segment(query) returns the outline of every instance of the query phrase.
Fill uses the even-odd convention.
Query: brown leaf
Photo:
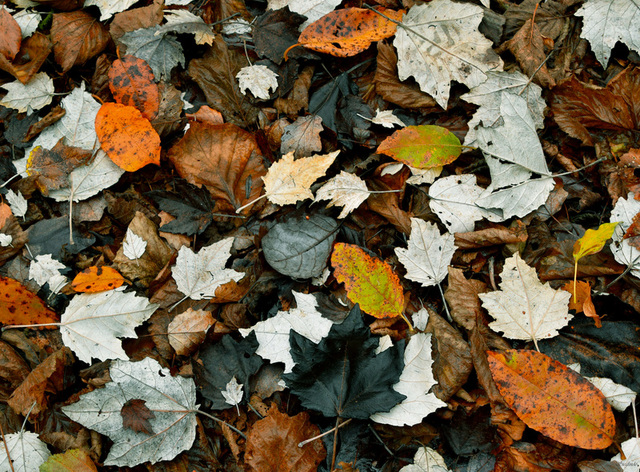
[[[39,189],[46,196],[50,190],[60,189],[69,185],[68,176],[72,170],[89,160],[92,156],[92,152],[79,148],[65,145],[62,137],[51,150],[46,149],[39,146],[34,149],[29,155],[26,168],[27,175],[35,177]]]
[[[421,91],[417,84],[405,84],[399,80],[397,70],[397,56],[393,47],[382,42],[378,42],[378,47],[377,66],[374,78],[374,82],[376,91],[384,100],[405,108],[433,108],[441,111],[432,97]]]
[[[474,329],[478,319],[482,319],[482,309],[480,300],[478,294],[487,292],[489,289],[485,283],[474,279],[467,280],[464,276],[463,271],[449,266],[448,285],[444,295],[449,306],[452,318],[459,324],[468,330]]]
[[[429,320],[425,332],[433,334],[435,352],[433,368],[434,375],[439,383],[433,387],[432,392],[443,401],[449,400],[466,382],[472,370],[473,366],[469,345],[462,337],[459,331],[454,328],[443,318],[433,311],[429,309]]]
[[[242,53],[229,49],[221,36],[217,36],[213,44],[202,58],[191,60],[188,67],[188,74],[193,78],[203,91],[209,105],[223,114],[225,121],[243,127],[249,126],[255,122],[258,111],[240,91],[235,77],[241,68],[246,65],[246,59]]]
[[[552,91],[551,106],[555,120],[562,130],[571,136],[581,140],[586,145],[594,145],[589,129],[596,131],[605,129],[618,131],[625,130],[636,130],[640,119],[640,69],[635,67],[627,67],[610,81],[604,88],[582,82],[573,77],[563,81]]]
[[[525,0],[518,5],[514,4],[510,5],[504,15],[506,20],[504,33],[506,37],[510,37],[523,27],[524,23],[528,21],[533,17],[535,12],[535,23],[541,35],[556,40],[561,34],[568,19],[565,15],[566,10],[571,5],[565,0],[548,0],[541,2],[538,0]],[[575,4],[577,0],[571,0]]]
[[[49,356],[31,372],[17,389],[13,393],[8,402],[9,406],[16,412],[26,416],[30,413],[35,417],[49,408],[48,399],[49,394],[56,394],[62,391],[65,387],[65,368],[74,364],[74,357],[72,352],[68,347],[64,347]]]
[[[20,49],[13,61],[9,61],[4,55],[0,55],[0,68],[13,76],[22,83],[25,84],[37,73],[51,51],[52,45],[47,36],[37,32],[22,42]]]
[[[544,87],[551,88],[556,85],[555,81],[547,69],[546,62],[545,42],[536,24],[535,25],[530,18],[512,39],[503,44],[503,47],[507,47],[514,55],[518,61],[524,73],[529,76],[533,76],[533,81]]]
[[[66,113],[66,110],[61,106],[57,106],[53,108],[53,109],[37,122],[30,126],[23,140],[26,143],[32,140],[40,134],[44,129],[53,124],[63,117]]]
[[[496,245],[507,244],[516,244],[526,242],[528,236],[526,226],[522,221],[516,220],[514,227],[507,228],[501,225],[495,225],[494,227],[481,230],[464,233],[454,233],[456,247],[462,249],[474,249]]]
[[[299,113],[301,109],[307,112],[309,103],[309,88],[310,88],[314,70],[314,66],[310,65],[305,67],[299,74],[294,83],[292,89],[285,98],[280,97],[275,100],[273,106],[281,113],[291,115],[295,115]]]
[[[2,33],[0,36],[0,54],[9,60],[13,60],[18,53],[22,38],[21,28],[6,8],[0,9],[0,30]]]
[[[542,444],[532,444],[524,442],[520,442],[510,447],[507,447],[498,454],[494,468],[494,472],[547,472],[551,470],[561,472],[569,472],[574,470],[574,459],[571,455],[571,450],[567,448],[560,448]]]
[[[139,29],[152,27],[160,24],[163,19],[163,8],[164,0],[154,0],[151,5],[139,8],[132,9],[122,12],[116,14],[110,26],[110,35],[116,43],[126,33]]]
[[[310,156],[314,153],[322,150],[322,143],[319,135],[324,130],[321,117],[317,115],[308,115],[306,116],[297,118],[295,122],[285,127],[281,142],[280,153],[285,154],[293,151],[296,158]]]
[[[158,90],[160,102],[157,116],[150,122],[159,135],[163,137],[183,127],[183,123],[180,118],[183,107],[183,102],[181,98],[181,92],[174,86],[161,81],[158,85]]]
[[[411,231],[411,224],[410,215],[399,207],[404,192],[391,193],[382,193],[370,194],[366,203],[370,209],[384,217],[400,231],[408,235]],[[376,171],[377,178],[368,180],[368,187],[374,191],[384,191],[402,189],[406,180],[409,176],[410,172],[407,166],[403,166],[402,170],[394,175],[389,175],[379,176],[385,165],[381,165]]]
[[[167,330],[169,342],[178,355],[186,356],[190,354],[204,341],[208,329],[216,322],[211,313],[211,312],[203,310],[194,310],[190,308],[175,317],[168,326]]]
[[[0,265],[2,265],[8,260],[21,251],[28,239],[27,233],[23,231],[17,219],[13,214],[8,204],[2,203],[0,206],[0,232],[11,236],[12,240],[11,244],[5,247],[0,247]]]
[[[232,124],[210,125],[203,123],[194,123],[182,139],[169,150],[168,157],[173,163],[179,175],[191,183],[198,186],[205,185],[217,203],[216,210],[220,212],[230,212],[259,197],[262,190],[263,183],[261,178],[266,172],[257,143],[252,134]]]
[[[274,403],[269,410],[268,416],[254,423],[248,433],[245,456],[245,462],[248,471],[263,472],[315,472],[318,466],[325,458],[326,452],[322,441],[313,441],[300,448],[297,443],[320,434],[319,428],[309,422],[309,414],[304,412],[292,417],[278,411]]]
[[[224,120],[221,113],[213,109],[206,105],[202,105],[197,112],[193,113],[186,113],[186,117],[191,120],[198,122],[202,122],[212,125],[224,124]]]
[[[123,427],[128,428],[136,432],[143,432],[149,435],[153,435],[154,433],[149,420],[155,418],[155,414],[146,405],[146,401],[139,399],[130,399],[122,406],[121,415],[123,419]]]
[[[601,328],[602,326],[601,320],[599,316],[596,312],[596,310],[591,298],[591,287],[588,282],[580,281],[577,282],[577,288],[574,293],[574,282],[571,281],[562,286],[562,289],[572,294],[569,304],[569,309],[575,310],[578,313],[583,313],[587,316],[593,318],[597,328]],[[575,292],[576,297],[575,301],[573,296]]]
[[[75,65],[83,64],[106,48],[110,38],[108,31],[98,20],[82,10],[78,10],[67,13],[57,13],[53,15],[53,21],[51,29],[51,36],[54,43],[54,56],[56,61],[62,68],[62,72],[66,72]]]
[[[29,374],[31,370],[28,363],[21,357],[11,345],[4,341],[0,340],[0,400],[7,401],[16,389],[24,380]]]

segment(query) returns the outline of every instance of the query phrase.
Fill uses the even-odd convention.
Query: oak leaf
[[[146,119],[153,120],[158,113],[160,103],[158,87],[154,80],[153,72],[148,64],[144,60],[131,55],[125,55],[120,59],[116,59],[112,64],[108,74],[109,78],[109,87],[116,101],[121,104],[137,108]]]

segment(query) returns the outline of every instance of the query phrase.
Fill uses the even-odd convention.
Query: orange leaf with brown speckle
[[[158,113],[159,107],[159,94],[158,87],[154,80],[153,72],[150,66],[143,60],[131,55],[126,55],[121,58],[114,61],[108,73],[110,89],[116,101],[124,105],[132,106],[138,109],[144,117],[150,120],[154,119]]]
[[[72,288],[77,292],[85,292],[92,293],[115,289],[123,284],[125,280],[123,276],[116,270],[110,267],[101,267],[93,266],[88,268],[76,275],[72,282]]]
[[[126,171],[133,172],[149,164],[160,165],[160,138],[149,121],[136,108],[116,103],[105,103],[98,111],[95,122],[95,128],[101,147],[115,164]]]
[[[12,325],[54,323],[58,322],[56,314],[45,305],[39,297],[31,292],[21,284],[13,279],[0,276],[0,323],[6,326]]]
[[[403,290],[398,277],[387,263],[372,256],[356,245],[341,243],[336,243],[331,258],[331,264],[334,269],[334,276],[340,282],[345,284],[348,298],[355,303],[359,303],[362,310],[377,318],[382,318],[402,316],[404,307],[404,299]]]
[[[487,351],[488,360],[493,378],[501,394],[520,419],[533,429],[557,441],[570,446],[587,449],[602,449],[608,447],[613,441],[616,429],[615,420],[611,407],[599,389],[583,377],[559,362],[539,352],[527,350],[506,350],[502,352]]]

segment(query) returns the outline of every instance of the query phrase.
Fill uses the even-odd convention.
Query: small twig
[[[380,443],[381,443],[387,452],[393,457],[395,457],[395,455],[384,442],[382,439],[371,425],[372,424],[368,424],[369,429]]]
[[[495,282],[495,273],[494,258],[492,255],[489,259],[488,263],[489,275],[491,285],[494,290],[494,291],[498,291],[498,289]]]
[[[451,316],[445,296],[440,283],[437,284],[437,285],[441,295],[447,317],[449,322],[453,322],[452,316]]]
[[[201,410],[200,410],[194,409],[196,410],[190,410],[192,411],[203,415],[221,424],[225,425],[238,434],[243,438],[246,440],[247,439],[246,435],[236,428],[230,424],[220,419]]]
[[[6,454],[7,458],[7,461],[10,466],[12,472],[16,472],[13,466],[13,462],[11,459],[10,453],[8,447],[5,437],[4,431],[2,426],[2,422],[0,422],[0,431]]]
[[[339,428],[351,422],[353,418],[350,418],[342,423],[318,435],[300,442],[297,447],[301,448],[307,444],[323,437],[335,431]]]

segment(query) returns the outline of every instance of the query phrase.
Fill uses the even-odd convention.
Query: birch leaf
[[[502,70],[503,63],[499,56],[492,50],[492,42],[477,30],[483,18],[483,8],[474,5],[458,3],[447,0],[441,0],[422,5],[413,5],[401,23],[406,27],[398,27],[394,45],[398,52],[398,74],[401,81],[413,76],[423,92],[431,95],[442,108],[446,110],[452,81],[463,83],[472,89],[487,80],[486,72],[493,70]]]
[[[500,291],[479,294],[483,306],[496,321],[489,324],[491,329],[503,332],[506,338],[532,341],[537,345],[539,339],[550,338],[558,335],[558,330],[567,325],[572,316],[568,311],[568,302],[571,294],[563,290],[556,290],[550,287],[548,283],[541,284],[534,269],[530,267],[516,253],[506,260],[501,275]]]
[[[450,232],[442,235],[435,224],[416,218],[411,218],[411,233],[408,242],[408,249],[400,248],[393,249],[407,271],[406,278],[419,283],[424,287],[439,284],[448,274],[448,268],[456,248],[454,242],[454,237]]]
[[[46,73],[42,72],[37,74],[28,82],[24,84],[17,80],[0,86],[9,92],[0,101],[0,105],[10,108],[15,109],[19,112],[25,112],[29,115],[51,103],[54,95],[54,86],[53,81]]]
[[[146,251],[147,243],[144,239],[136,234],[128,227],[123,244],[123,253],[127,258],[131,260],[135,260],[141,257],[144,253]]]
[[[327,208],[337,205],[343,207],[338,219],[344,218],[350,213],[361,205],[369,197],[369,191],[364,181],[356,175],[341,170],[339,175],[335,176],[322,186],[316,193],[315,201],[326,200],[330,200]]]
[[[244,67],[237,73],[236,77],[239,83],[239,89],[245,96],[247,88],[256,98],[264,100],[269,100],[271,92],[275,92],[278,86],[277,75],[267,67],[262,65],[253,65]]]
[[[4,437],[5,442],[4,447],[0,448],[0,470],[10,472],[30,472],[39,470],[40,465],[44,463],[48,458],[51,455],[45,443],[39,439],[37,434],[30,432],[20,431],[22,432],[6,434]],[[9,464],[8,457],[12,462]],[[9,453],[9,458],[7,455],[7,449]]]

